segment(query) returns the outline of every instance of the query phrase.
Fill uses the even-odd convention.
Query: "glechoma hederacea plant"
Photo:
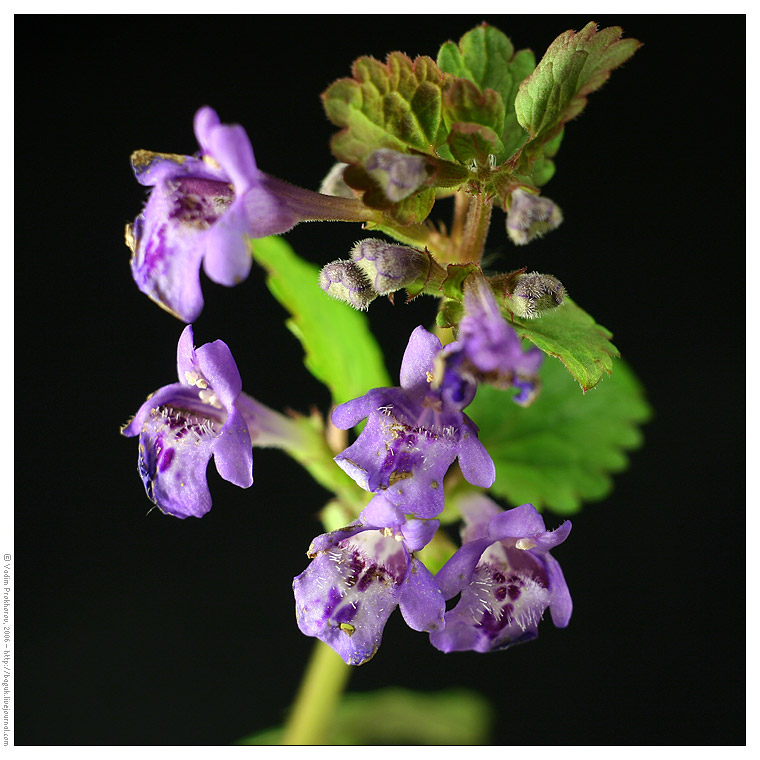
[[[192,156],[138,150],[131,158],[135,176],[151,190],[143,211],[125,231],[135,283],[152,300],[186,324],[177,349],[178,380],[151,395],[122,433],[139,438],[139,471],[149,498],[164,514],[201,517],[212,507],[205,471],[212,456],[221,477],[245,489],[253,484],[252,446],[276,446],[294,458],[335,495],[321,513],[325,531],[309,547],[310,564],[294,581],[296,621],[302,632],[326,642],[350,665],[364,664],[378,652],[385,623],[397,606],[409,627],[427,633],[437,650],[490,652],[535,638],[539,621],[547,608],[556,626],[568,626],[573,603],[557,559],[572,527],[568,519],[548,531],[539,509],[566,515],[577,512],[583,499],[598,499],[610,492],[610,473],[623,467],[648,411],[642,392],[604,329],[571,299],[557,276],[532,270],[526,247],[504,252],[505,272],[483,268],[487,232],[494,217],[512,243],[521,247],[559,227],[563,217],[558,205],[541,193],[551,178],[566,125],[585,108],[589,96],[641,45],[616,27],[598,30],[594,23],[559,35],[537,65],[531,50],[515,50],[506,35],[486,23],[441,47],[436,60],[391,52],[384,62],[365,56],[321,95],[327,117],[339,128],[330,144],[336,163],[316,193],[262,172],[243,126],[224,124],[210,107],[199,108],[194,123],[199,150]],[[203,313],[200,265],[212,281],[231,287],[249,277],[254,260],[265,270],[271,292],[291,314],[289,325],[304,346],[306,367],[330,389],[335,406],[307,416],[278,413],[246,394],[231,350],[220,340],[195,348],[191,324]],[[396,301],[400,290],[412,315],[417,297],[434,297],[439,303],[436,323],[412,328],[396,385],[392,386],[363,313],[381,295]],[[306,219],[360,223],[357,244],[319,271],[296,255],[279,236]],[[452,213],[448,226],[428,219],[438,200]],[[460,548],[454,544],[454,522],[462,521]],[[294,406],[309,408],[307,399],[294,399]]]

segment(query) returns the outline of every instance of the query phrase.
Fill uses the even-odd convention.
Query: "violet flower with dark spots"
[[[177,365],[180,382],[161,387],[141,406],[135,417],[122,431],[126,437],[139,436],[138,468],[148,496],[162,512],[182,518],[190,516],[201,517],[211,508],[212,502],[206,478],[206,471],[209,460],[213,455],[217,470],[223,479],[243,488],[252,486],[252,442],[246,415],[254,421],[256,410],[252,406],[245,414],[240,405],[242,384],[238,369],[227,345],[221,339],[194,349],[192,327],[188,324],[180,338],[177,351]]]
[[[477,437],[477,426],[461,411],[474,397],[475,385],[462,395],[458,376],[451,384],[447,381],[434,390],[431,386],[434,359],[442,347],[438,338],[420,326],[412,333],[402,361],[399,387],[373,389],[363,396],[338,406],[333,412],[332,421],[339,429],[349,429],[366,417],[367,423],[355,442],[334,458],[338,465],[367,491],[384,494],[387,501],[403,513],[427,520],[438,516],[444,507],[443,477],[456,457],[465,479],[476,486],[489,487],[495,478],[495,465]],[[458,395],[454,397],[452,387]]]
[[[412,555],[402,534],[390,528],[381,528],[359,522],[340,530],[322,535],[313,540],[308,553],[313,562],[293,582],[298,626],[304,634],[319,638],[330,646],[350,665],[360,665],[371,659],[379,648],[385,623],[398,605],[408,626],[418,631],[432,632],[442,627],[445,604],[441,593],[433,577],[424,565]]]
[[[494,294],[488,281],[477,272],[467,278],[464,285],[464,297],[465,315],[460,321],[456,341],[446,346],[441,353],[436,370],[436,382],[444,382],[454,374],[474,382],[485,382],[501,389],[515,387],[520,391],[512,400],[525,407],[532,402],[538,394],[540,383],[538,372],[543,358],[543,352],[535,346],[524,352],[520,339],[501,314]]]
[[[434,577],[447,601],[462,592],[458,604],[445,614],[445,627],[430,634],[431,643],[443,652],[470,650],[485,652],[502,649],[536,638],[538,625],[544,611],[548,608],[556,627],[567,627],[571,616],[573,603],[559,564],[549,552],[566,539],[572,525],[568,520],[554,531],[546,531],[543,519],[530,503],[504,512],[486,496],[476,495],[459,503],[465,522],[462,534],[462,546]]]
[[[126,241],[132,252],[131,266],[134,279],[141,291],[182,321],[193,322],[203,309],[203,299],[200,283],[200,263],[210,279],[225,286],[234,286],[247,278],[252,266],[248,240],[285,232],[302,220],[366,221],[369,214],[356,199],[336,198],[301,189],[258,170],[251,145],[243,126],[221,124],[215,111],[205,106],[196,113],[194,123],[195,133],[201,148],[201,158],[137,150],[131,158],[138,182],[153,188],[143,211],[126,231]]]

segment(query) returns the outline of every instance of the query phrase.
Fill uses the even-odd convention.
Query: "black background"
[[[175,380],[175,349],[182,325],[139,294],[130,277],[122,227],[138,214],[145,192],[132,178],[128,158],[134,148],[193,153],[192,115],[204,103],[248,129],[261,169],[313,189],[332,165],[327,143],[333,132],[317,96],[362,53],[382,58],[391,50],[435,56],[439,45],[486,19],[540,56],[557,33],[583,27],[589,17],[569,16],[16,17],[16,317],[15,396],[16,742],[20,744],[225,744],[281,721],[314,642],[300,635],[293,616],[291,578],[303,570],[324,495],[297,466],[276,452],[255,450],[253,489],[240,491],[209,471],[214,507],[204,519],[179,521],[151,511],[135,469],[136,442],[119,437],[119,428],[153,389]],[[358,692],[395,684],[424,690],[464,685],[486,693],[496,710],[495,744],[739,744],[744,742],[744,490],[743,413],[744,17],[594,17],[601,26],[618,25],[645,44],[568,127],[547,194],[562,206],[566,220],[560,229],[526,249],[511,248],[498,224],[489,242],[503,270],[525,265],[558,275],[578,302],[615,333],[615,342],[647,386],[656,415],[611,497],[575,516],[572,537],[557,551],[576,604],[570,627],[557,631],[546,618],[538,641],[503,653],[442,655],[394,614],[377,657],[353,674],[351,687]],[[230,345],[249,393],[276,408],[327,405],[327,394],[302,367],[300,345],[287,331],[258,271],[233,291],[204,281],[205,309],[195,326],[196,345],[221,337]],[[419,301],[407,306],[375,303],[369,315],[395,377],[410,329],[431,319],[434,306]],[[360,233],[357,225],[303,224],[287,236],[298,252],[316,263],[343,257]]]

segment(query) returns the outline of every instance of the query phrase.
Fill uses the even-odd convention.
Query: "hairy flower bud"
[[[320,286],[328,295],[345,302],[359,310],[366,310],[370,303],[378,296],[363,273],[353,261],[338,260],[328,264],[320,271]]]
[[[565,294],[565,288],[557,278],[551,275],[534,272],[517,275],[511,288],[511,298],[509,305],[513,312],[518,316],[531,319],[539,316],[544,312],[562,305]]]
[[[394,203],[402,200],[411,195],[424,184],[428,177],[427,164],[424,158],[406,154],[390,149],[378,149],[370,155],[365,165],[366,171],[380,186],[388,199]]]
[[[538,237],[542,236],[547,232],[557,228],[563,219],[562,213],[558,206],[550,199],[533,194],[519,188],[511,193],[511,204],[507,212],[506,229],[511,240],[517,245],[523,245]]]
[[[385,295],[416,284],[421,289],[428,277],[431,261],[429,254],[410,247],[388,243],[378,239],[366,239],[356,243],[351,253],[351,257],[367,278],[378,294]]]

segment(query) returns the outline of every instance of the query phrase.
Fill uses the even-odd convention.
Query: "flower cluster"
[[[386,621],[397,606],[410,628],[429,633],[431,643],[441,651],[501,649],[535,637],[539,620],[548,607],[556,626],[567,626],[571,612],[570,592],[550,551],[569,535],[569,521],[550,533],[530,503],[505,512],[475,490],[456,503],[464,520],[461,546],[434,576],[418,555],[436,536],[445,504],[444,483],[455,460],[465,481],[478,489],[493,485],[496,468],[466,411],[481,383],[512,390],[515,403],[529,405],[539,390],[540,350],[526,350],[499,308],[497,278],[487,279],[476,265],[463,280],[454,341],[446,345],[421,325],[412,332],[402,361],[399,387],[379,387],[334,408],[330,419],[336,428],[347,431],[367,420],[357,437],[333,459],[371,497],[349,526],[316,537],[308,552],[312,562],[293,582],[298,626],[306,634],[326,641],[350,664],[361,665],[377,653]],[[144,293],[183,322],[192,323],[203,309],[200,269],[215,283],[232,286],[246,279],[251,269],[250,240],[284,232],[303,220],[338,220],[383,223],[383,211],[367,205],[344,180],[344,163],[335,168],[318,193],[297,187],[260,171],[244,128],[221,123],[213,109],[199,109],[194,124],[200,152],[193,156],[137,151],[131,159],[138,182],[152,189],[143,210],[126,232],[133,278]],[[295,456],[304,428],[243,393],[240,373],[227,345],[219,340],[195,348],[191,323],[180,336],[177,352],[178,381],[153,393],[121,432],[139,439],[138,469],[149,498],[162,512],[181,518],[206,515],[212,503],[205,472],[212,457],[222,478],[244,489],[253,484],[252,446],[280,446]],[[318,281],[324,292],[364,310],[376,298],[406,288],[410,297],[442,289],[449,272],[429,251],[372,238],[357,241],[350,258],[325,265]],[[391,204],[404,201],[429,183],[433,169],[424,158],[381,147],[369,155],[363,170]],[[513,300],[513,313],[530,319],[561,303],[565,291],[555,277],[517,272],[508,276],[504,297]],[[560,222],[562,216],[552,202],[521,191],[513,191],[508,212],[508,230],[522,243]],[[457,604],[447,610],[446,601],[458,596]]]
[[[526,377],[535,378],[540,356],[522,352],[516,335],[492,306],[493,293],[477,285],[469,290],[467,319],[457,341],[444,348],[436,337],[420,326],[412,334],[401,364],[400,387],[379,388],[335,408],[331,418],[337,428],[350,429],[366,417],[367,423],[355,441],[334,459],[372,498],[353,525],[315,538],[308,553],[314,560],[294,581],[297,621],[303,633],[325,640],[350,664],[360,665],[373,657],[380,644],[385,623],[397,605],[410,628],[430,633],[431,643],[443,651],[501,649],[535,637],[538,620],[549,606],[556,626],[568,625],[571,608],[570,597],[559,567],[548,551],[565,539],[571,527],[569,522],[553,533],[546,533],[542,518],[530,504],[503,513],[485,496],[460,506],[466,524],[462,547],[434,577],[415,555],[435,536],[444,506],[444,477],[456,458],[465,480],[477,487],[488,488],[496,476],[493,462],[477,436],[477,427],[462,410],[473,400],[478,383],[493,377],[501,383],[513,383],[521,389],[515,400],[522,403],[533,390]],[[460,603],[447,613],[445,601],[461,593]]]

